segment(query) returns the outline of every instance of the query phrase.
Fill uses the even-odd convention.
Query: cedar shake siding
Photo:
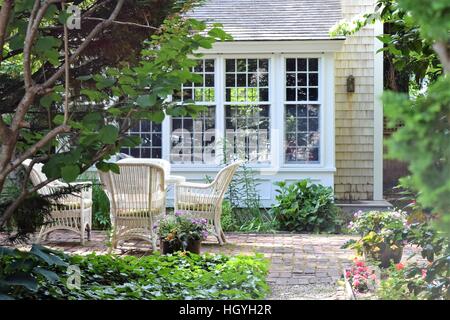
[[[336,159],[335,192],[338,199],[350,201],[357,200],[373,200],[374,180],[374,99],[374,25],[369,25],[353,35],[346,38],[342,51],[335,54],[335,127]],[[341,9],[344,18],[349,19],[362,13],[370,12],[374,7],[374,0],[343,0]],[[346,83],[348,75],[354,75],[356,86],[354,93],[347,93]]]

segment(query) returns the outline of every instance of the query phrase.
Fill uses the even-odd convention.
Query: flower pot
[[[177,242],[170,242],[163,239],[160,239],[160,250],[161,254],[165,255],[166,254],[170,254],[179,251],[183,250],[182,249],[181,243]]]
[[[161,254],[171,254],[178,251],[183,251],[183,247],[181,243],[179,242],[174,241],[170,242],[163,239],[160,239],[160,250]],[[201,240],[189,240],[185,249],[185,251],[191,252],[196,254],[200,254],[201,248]]]
[[[196,254],[200,254],[201,248],[201,240],[192,240],[188,241],[188,246],[187,244],[186,251],[188,251]]]
[[[387,268],[391,265],[392,261],[396,264],[400,263],[403,253],[403,246],[398,246],[398,244],[396,249],[391,249],[389,245],[385,245],[383,249],[380,252],[380,267],[383,268]]]
[[[396,264],[400,262],[403,254],[403,246],[396,244],[397,248],[393,249],[388,245],[386,243],[382,243],[379,248],[380,250],[377,252],[369,251],[365,251],[364,253],[366,257],[369,257],[379,262],[379,268],[388,268],[392,262]]]

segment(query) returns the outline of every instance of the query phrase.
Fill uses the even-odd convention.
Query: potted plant
[[[358,254],[363,255],[367,258],[377,261],[381,268],[388,268],[392,262],[399,263],[403,254],[403,247],[408,237],[409,226],[407,223],[406,215],[402,212],[398,211],[370,211],[366,212],[358,211],[354,215],[355,220],[349,223],[349,230],[358,234],[362,237],[358,240],[350,240],[343,246],[346,248],[351,248],[356,250]]]
[[[179,251],[188,251],[193,253],[200,254],[201,248],[201,242],[207,238],[208,234],[208,221],[204,219],[193,218],[178,212],[173,215],[167,215],[163,217],[155,227],[158,231],[158,235],[160,239],[160,250],[162,254],[167,254]]]

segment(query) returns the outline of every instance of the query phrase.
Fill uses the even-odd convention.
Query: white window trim
[[[269,89],[270,119],[270,141],[271,163],[249,164],[250,167],[264,171],[285,172],[289,171],[296,172],[335,172],[335,153],[334,140],[335,136],[334,127],[334,56],[332,52],[337,43],[333,43],[332,49],[325,53],[312,53],[298,52],[287,53],[283,52],[277,53],[248,53],[204,54],[203,59],[215,59],[215,101],[207,104],[216,105],[216,141],[223,141],[225,130],[225,58],[254,58],[269,59]],[[285,58],[319,58],[319,89],[320,117],[319,121],[320,139],[319,163],[302,163],[294,164],[285,162],[284,148],[285,128],[284,121],[285,113],[285,62]],[[207,171],[217,171],[217,167],[223,156],[220,146],[216,151],[216,164],[172,164],[173,171],[190,171],[194,172]],[[164,120],[162,128],[163,132],[162,142],[163,146],[162,155],[164,159],[170,160],[171,143],[170,139],[171,117],[167,116]]]

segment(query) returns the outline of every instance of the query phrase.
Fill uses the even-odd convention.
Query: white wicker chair
[[[80,237],[81,244],[85,244],[85,235],[87,230],[88,241],[90,238],[90,233],[92,225],[92,183],[88,182],[70,183],[71,184],[63,183],[57,179],[38,190],[38,194],[47,195],[53,194],[57,189],[70,186],[83,185],[87,186],[78,193],[69,194],[61,197],[55,205],[46,223],[41,229],[35,241],[39,243],[44,236],[48,237],[51,232],[58,230],[68,230],[77,233]],[[46,176],[42,171],[43,163],[35,163],[30,173],[30,177],[31,181],[35,186],[47,180]],[[31,165],[31,160],[27,159],[21,164],[27,168]]]
[[[163,167],[156,164],[144,163],[123,163],[117,162],[120,169],[120,174],[116,174],[112,172],[99,172],[100,178],[103,184],[106,188],[106,193],[110,199],[111,209],[111,220],[113,229],[112,236],[112,245],[115,249],[119,241],[133,239],[141,239],[151,242],[154,250],[156,250],[156,234],[153,227],[158,218],[165,213],[166,195],[164,183],[165,181],[165,173]]]
[[[212,183],[204,184],[184,182],[176,185],[175,192],[175,212],[179,212],[187,214],[197,218],[205,218],[213,226],[216,237],[221,245],[226,241],[221,225],[222,202],[226,191],[237,169],[242,164],[241,160],[227,166],[220,171]]]
[[[170,173],[171,169],[171,165],[169,161],[163,159],[151,158],[134,158],[128,157],[130,158],[125,158],[118,161],[116,162],[119,163],[125,163],[144,164],[148,163],[152,164],[156,164],[162,167],[163,167],[166,180]]]

